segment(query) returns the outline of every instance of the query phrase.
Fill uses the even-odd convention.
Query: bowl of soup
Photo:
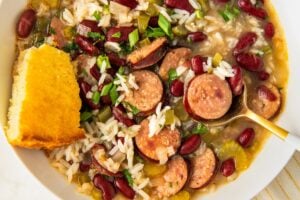
[[[239,0],[235,1],[217,0],[164,0],[113,1],[75,0],[36,0],[12,2],[3,0],[0,4],[1,26],[1,89],[3,93],[1,100],[1,127],[7,127],[9,102],[11,97],[15,63],[19,55],[28,50],[41,51],[53,48],[68,55],[74,69],[82,105],[80,111],[80,125],[86,137],[59,147],[39,150],[34,150],[12,147],[17,155],[37,179],[60,199],[164,199],[250,199],[266,186],[281,170],[294,152],[293,148],[249,119],[238,119],[224,126],[210,127],[204,121],[218,119],[226,115],[241,96],[247,83],[249,108],[259,115],[276,123],[295,134],[300,130],[297,120],[300,97],[297,93],[299,69],[297,65],[300,61],[296,53],[300,40],[297,36],[297,3],[290,4],[274,0]],[[42,119],[35,123],[44,123]]]

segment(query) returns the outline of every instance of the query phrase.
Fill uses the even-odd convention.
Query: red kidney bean
[[[236,56],[236,62],[242,67],[247,70],[251,71],[256,72],[261,70],[263,66],[263,62],[262,58],[256,55],[249,53],[241,53]]]
[[[187,36],[187,40],[193,42],[201,42],[207,39],[207,35],[206,35],[202,32],[192,32],[194,33],[189,33]]]
[[[193,135],[191,136],[184,141],[179,150],[179,154],[182,155],[186,155],[192,153],[197,150],[201,143],[201,137],[198,135]]]
[[[17,25],[17,30],[16,30],[18,37],[22,38],[26,38],[29,36],[33,29],[36,23],[37,19],[36,13],[35,11],[31,9],[26,9],[28,10],[23,11],[18,20]]]
[[[92,42],[91,42],[86,38],[82,36],[78,35],[77,35],[75,39],[75,42],[80,48],[82,50],[88,54],[92,56],[95,56],[100,54],[100,52],[98,48],[94,46]]]
[[[257,91],[258,93],[258,97],[262,99],[266,99],[270,101],[276,101],[277,99],[276,95],[267,87],[264,85],[260,85],[262,86],[259,86]]]
[[[87,83],[87,82],[82,79],[79,79],[78,81],[80,89],[80,96],[83,101],[91,108],[94,109],[98,109],[100,108],[100,104],[94,104],[91,99],[87,99],[86,96],[86,95],[91,89],[91,85]]]
[[[259,73],[258,71],[258,76],[261,81],[265,81],[269,79],[270,75],[268,72],[264,71],[260,71]]]
[[[80,24],[89,28],[90,28],[91,32],[97,32],[103,34],[103,31],[102,31],[101,27],[99,27],[97,22],[96,21],[88,20],[83,20]]]
[[[264,34],[266,38],[271,39],[273,38],[275,34],[275,30],[274,25],[270,22],[269,22],[265,24],[264,29]]]
[[[91,85],[87,83],[87,82],[82,79],[80,79],[78,80],[80,88],[80,89],[83,95],[86,95],[91,89]]]
[[[112,101],[109,95],[105,95],[107,96],[102,96],[101,98],[101,102],[106,105],[111,105],[112,103]]]
[[[255,137],[255,132],[253,128],[247,128],[238,136],[237,141],[243,148],[247,148],[250,147],[253,142],[253,141]]]
[[[135,191],[130,187],[127,181],[123,178],[115,178],[115,182],[114,180],[115,185],[120,192],[126,197],[130,199],[134,199],[135,195]]]
[[[118,121],[122,123],[128,127],[132,126],[133,124],[134,126],[134,121],[131,119],[126,115],[126,111],[121,107],[123,106],[118,105],[120,106],[114,107],[113,107],[112,111],[113,115]]]
[[[204,73],[204,70],[203,65],[206,61],[207,59],[202,57],[198,55],[196,56],[194,56],[191,60],[191,68],[195,73],[196,75],[200,75]]]
[[[100,78],[100,75],[101,77],[100,71],[97,65],[95,65],[91,68],[90,69],[90,73],[98,82]]]
[[[107,55],[111,64],[117,66],[117,67],[124,66],[126,64],[126,60],[122,58],[120,58],[118,54],[111,52],[109,53],[107,53]]]
[[[106,35],[107,42],[108,41],[121,43],[119,42],[126,42],[128,39],[128,35],[136,28],[132,27],[111,27],[108,31]],[[117,36],[113,34],[118,34],[116,33],[120,33],[120,36]]]
[[[189,0],[164,0],[164,4],[165,3],[167,7],[172,8],[176,8],[185,10],[189,12],[189,13],[193,13],[194,11],[194,9],[189,2]]]
[[[265,19],[267,16],[267,15],[266,11],[262,8],[256,7],[253,5],[252,4],[250,0],[238,0],[238,7],[243,11],[251,15],[261,19]]]
[[[170,86],[170,92],[173,96],[178,97],[179,97],[183,96],[184,92],[184,83],[181,81],[177,79],[173,81],[172,82]]]
[[[158,23],[158,16],[154,16],[150,18],[149,22],[149,26],[152,27],[158,27],[159,26]]]
[[[238,0],[238,6],[242,11],[246,12],[250,12],[253,7],[253,6],[250,1],[251,0]]]
[[[233,51],[233,55],[236,56],[240,53],[244,52],[247,48],[251,47],[256,41],[257,39],[257,34],[253,32],[248,32],[246,33],[240,37],[240,38]]]
[[[104,200],[112,200],[116,193],[114,188],[112,184],[108,181],[101,175],[100,174],[96,174],[93,179],[93,183],[97,189],[101,190],[102,192],[102,196]]]
[[[89,171],[89,170],[91,166],[91,161],[83,161],[81,162],[80,163],[79,168],[81,172],[85,172]]]
[[[262,8],[257,7],[253,7],[249,13],[251,15],[261,19],[266,19],[267,15],[266,11]]]
[[[138,4],[139,3],[135,0],[113,0],[116,2],[123,5],[128,7],[132,9],[136,8],[136,7]]]
[[[229,158],[231,159],[228,159],[222,162],[220,169],[220,173],[221,172],[223,176],[227,177],[232,175],[235,171],[236,170],[235,166],[235,162],[233,158]]]
[[[235,96],[241,95],[243,91],[244,84],[243,83],[243,76],[241,68],[238,66],[233,66],[233,71],[235,75],[232,77],[228,78],[228,81],[231,88],[232,92]]]

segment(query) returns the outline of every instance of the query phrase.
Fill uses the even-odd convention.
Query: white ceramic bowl
[[[237,200],[250,199],[265,187],[280,171],[285,165],[293,153],[295,151],[289,146],[275,137],[271,137],[268,141],[263,149],[247,171],[240,176],[237,180],[219,188],[216,192],[200,197],[204,200],[215,200],[224,199]],[[278,123],[293,133],[300,133],[300,125],[299,121],[300,107],[300,95],[299,91],[300,83],[300,55],[299,57],[300,39],[299,35],[300,29],[300,14],[299,9],[300,5],[300,1],[296,1],[288,0],[284,1],[280,0],[273,0],[273,3],[277,10],[287,38],[289,51],[290,75],[288,91],[287,105]],[[15,42],[15,25],[17,16],[26,4],[26,0],[0,0],[0,89],[1,93],[0,104],[0,118],[1,128],[6,124],[6,115],[11,89],[11,70],[13,62],[15,58],[14,52]],[[86,198],[75,192],[74,186],[69,185],[61,175],[51,167],[42,152],[22,149],[18,148],[14,148],[17,155],[23,162],[25,167],[27,167],[35,177],[51,191],[61,199],[66,199],[81,200]]]

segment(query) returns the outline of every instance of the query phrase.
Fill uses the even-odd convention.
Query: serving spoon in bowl
[[[223,126],[228,124],[231,122],[240,118],[245,118],[243,117],[250,119],[263,127],[281,139],[287,142],[293,146],[296,150],[300,151],[300,136],[294,135],[290,133],[286,130],[280,127],[274,123],[257,114],[248,108],[248,103],[247,105],[248,98],[248,94],[247,85],[248,84],[244,83],[244,90],[242,95],[236,99],[229,112],[221,118],[214,120],[202,120],[200,121],[209,127],[214,127]]]

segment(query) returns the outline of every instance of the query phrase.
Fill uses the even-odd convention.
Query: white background
[[[10,147],[9,148],[5,137],[1,131],[0,134],[0,200],[41,200],[39,199],[47,200],[55,200],[59,199],[51,193],[33,176],[30,173],[16,156]]]

